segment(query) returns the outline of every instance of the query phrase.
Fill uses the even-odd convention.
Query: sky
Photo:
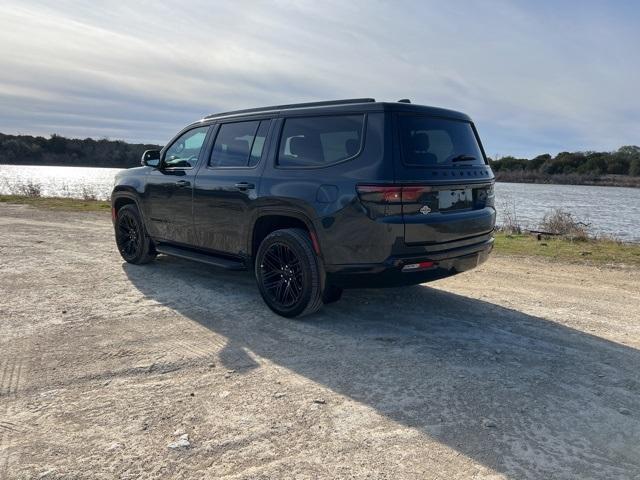
[[[462,110],[474,119],[488,155],[532,157],[538,154],[580,150],[612,150],[640,142],[640,2],[610,1],[409,1],[345,0],[203,1],[64,1],[0,0],[0,133],[122,139],[127,141],[165,144],[180,128],[210,113],[275,104],[371,96],[385,102],[409,97],[413,103]]]

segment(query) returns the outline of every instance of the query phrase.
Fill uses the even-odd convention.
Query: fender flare
[[[132,192],[127,189],[117,189],[113,191],[111,197],[111,201],[112,209],[114,209],[117,201],[122,198],[126,198],[132,200],[135,204],[142,219],[146,226],[146,220],[144,217],[144,213],[141,207],[138,195]],[[115,209],[114,214],[113,218],[115,219]]]
[[[304,212],[298,209],[277,207],[273,208],[266,207],[264,208],[259,208],[257,214],[253,217],[250,230],[248,237],[248,242],[247,251],[252,253],[253,239],[256,225],[259,219],[268,216],[280,216],[291,217],[303,222],[309,231],[312,237],[311,239],[313,244],[314,249],[319,256],[322,257],[320,245],[320,240],[318,236],[317,229],[312,219]]]

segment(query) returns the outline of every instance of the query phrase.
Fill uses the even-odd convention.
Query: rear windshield
[[[403,160],[406,165],[417,166],[430,166],[460,164],[465,165],[484,165],[484,159],[473,129],[470,122],[413,115],[399,115],[399,121]]]

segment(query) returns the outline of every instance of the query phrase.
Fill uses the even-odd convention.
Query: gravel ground
[[[640,478],[640,270],[621,267],[596,267],[546,263],[539,259],[494,257],[477,270],[431,284],[401,289],[346,291],[342,301],[301,322],[276,317],[265,308],[251,277],[164,256],[142,267],[123,264],[115,249],[108,215],[43,211],[24,206],[0,204],[0,478],[92,479],[137,478],[313,479],[320,478],[423,479],[485,479]]]

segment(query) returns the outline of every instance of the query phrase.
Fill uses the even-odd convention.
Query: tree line
[[[508,156],[489,160],[498,181],[613,184],[640,186],[640,146],[624,146],[613,152],[562,152],[556,155],[544,154],[531,159]],[[49,138],[25,135],[8,135],[0,133],[0,164],[88,166],[126,168],[139,166],[142,153],[148,149],[161,148],[153,144],[132,144],[119,140],[99,139],[73,139],[54,134]]]
[[[55,134],[48,138],[39,136],[19,135],[8,135],[0,133],[0,164],[45,165],[68,166],[82,166],[128,168],[140,165],[140,160],[143,152],[148,149],[161,148],[157,145],[149,144],[132,144],[119,140],[111,140],[105,139],[95,140],[91,138],[81,139],[68,138]]]
[[[618,181],[623,184],[636,183],[640,184],[640,163],[640,146],[624,146],[613,152],[597,152],[593,151],[577,152],[562,152],[554,156],[547,154],[540,155],[532,159],[518,158],[507,156],[496,159],[490,159],[490,164],[499,181],[553,181],[558,179],[570,181],[564,183],[578,183],[582,180],[586,183],[598,183],[607,184]],[[634,177],[625,179],[619,177]]]

